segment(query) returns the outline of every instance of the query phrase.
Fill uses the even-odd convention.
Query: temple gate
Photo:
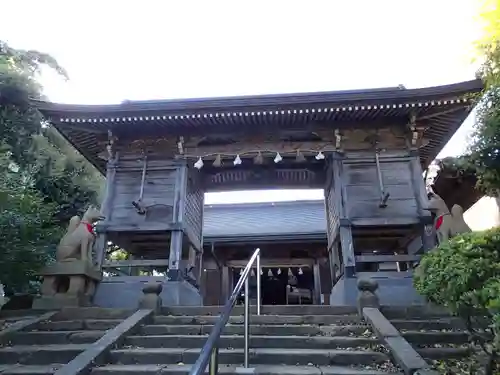
[[[101,210],[107,218],[96,226],[95,266],[105,273],[94,299],[96,305],[114,307],[135,307],[144,282],[154,279],[163,282],[162,298],[166,305],[195,305],[204,303],[200,291],[224,296],[231,282],[230,271],[247,259],[252,246],[266,246],[263,256],[268,258],[268,268],[276,270],[309,267],[314,291],[311,301],[321,303],[320,294],[329,294],[329,304],[354,304],[356,297],[356,280],[361,277],[376,277],[379,281],[382,304],[412,304],[417,298],[411,284],[412,265],[420,259],[418,254],[433,247],[432,218],[425,208],[428,202],[422,173],[470,112],[472,103],[468,95],[482,89],[479,80],[446,86],[420,89],[388,88],[368,90],[230,98],[124,102],[118,105],[81,106],[38,102],[40,110],[65,138],[107,177],[106,197]],[[247,239],[247,246],[234,238],[225,244],[219,239],[206,243],[203,232],[205,192],[251,189],[292,188],[320,188],[325,190],[325,238],[314,245],[306,233],[290,235],[288,239],[258,238]],[[127,260],[112,260],[108,255],[116,247],[126,250]],[[210,279],[201,275],[215,269],[221,278],[209,286]],[[420,236],[424,245],[410,251],[408,245]]]

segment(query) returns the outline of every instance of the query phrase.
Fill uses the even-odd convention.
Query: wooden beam
[[[448,114],[456,112],[464,109],[462,105],[457,105],[457,107],[449,109],[443,110],[438,110],[437,112],[431,113],[427,115],[419,117],[416,118],[417,122],[421,122],[420,121],[432,119],[432,118]]]
[[[393,262],[404,262],[419,261],[422,257],[418,255],[413,255],[400,254],[396,255],[361,255],[355,257],[356,262],[363,263],[372,263]]]
[[[315,260],[311,258],[284,258],[280,259],[276,258],[275,259],[269,258],[261,258],[261,267],[271,268],[290,267],[311,267],[315,264]],[[248,260],[229,260],[225,262],[228,267],[237,268],[244,268],[248,264]],[[255,268],[255,265],[252,267]]]
[[[363,152],[346,152],[343,161],[344,164],[356,164],[375,163],[375,154],[373,150],[368,150]],[[408,160],[411,156],[410,151],[406,150],[390,150],[380,154],[379,160],[381,164],[387,163],[398,162],[402,162]]]
[[[411,271],[400,272],[394,271],[388,271],[386,272],[357,272],[358,277],[361,278],[372,278],[376,279],[387,278],[412,278],[413,276],[413,272]]]
[[[139,223],[130,224],[108,223],[104,223],[96,225],[96,233],[111,232],[126,232],[132,234],[132,232],[153,232],[182,231],[182,227],[181,223],[169,223],[153,222],[149,223],[146,222],[138,224]]]
[[[403,217],[381,218],[355,218],[351,220],[353,226],[373,226],[371,227],[380,226],[382,227],[387,226],[402,226],[415,225],[421,222],[420,218],[416,217],[412,217]]]
[[[162,266],[168,266],[169,264],[168,259],[162,259],[148,260],[142,259],[140,260],[136,260],[114,261],[108,261],[104,262],[102,267],[105,268],[130,267],[139,267]]]

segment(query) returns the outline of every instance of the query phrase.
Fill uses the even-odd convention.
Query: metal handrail
[[[249,287],[248,278],[254,263],[256,263],[257,287],[257,315],[260,315],[260,284],[261,279],[260,262],[260,250],[258,247],[253,254],[240,277],[221,313],[220,317],[216,323],[200,353],[200,355],[190,371],[189,375],[199,375],[204,373],[206,367],[210,360],[209,375],[215,375],[218,371],[218,342],[223,330],[229,319],[234,306],[244,284],[245,288],[244,321],[244,340],[245,344],[244,353],[244,367],[248,369],[249,345]]]

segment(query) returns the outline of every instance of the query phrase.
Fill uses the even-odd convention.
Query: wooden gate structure
[[[414,89],[399,87],[362,90],[275,95],[179,100],[127,101],[116,105],[77,105],[37,102],[38,107],[48,121],[87,159],[106,176],[106,195],[101,207],[106,219],[96,227],[95,265],[106,273],[95,295],[95,303],[104,306],[134,306],[141,294],[141,283],[154,278],[164,283],[162,296],[166,305],[194,305],[203,303],[200,292],[203,271],[213,261],[223,268],[225,261],[236,262],[237,256],[224,258],[225,251],[210,251],[218,242],[203,243],[204,192],[252,189],[285,188],[322,188],[325,193],[326,239],[323,245],[324,254],[316,250],[308,252],[310,260],[320,256],[326,256],[331,284],[331,304],[352,304],[356,297],[355,279],[366,276],[379,278],[382,303],[410,303],[407,297],[411,288],[411,263],[418,260],[417,253],[433,248],[434,240],[429,213],[424,210],[427,198],[422,172],[428,166],[466,118],[474,105],[472,95],[482,89],[482,82],[475,80],[445,86]],[[130,258],[125,261],[110,261],[106,256],[110,242],[126,250]],[[417,237],[421,237],[423,246],[410,252],[407,247]],[[280,253],[282,259],[294,257],[284,246]]]

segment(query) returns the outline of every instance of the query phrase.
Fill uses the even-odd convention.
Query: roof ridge
[[[482,89],[483,85],[479,79],[466,81],[444,85],[409,89],[399,86],[379,88],[348,90],[269,94],[263,95],[229,96],[194,98],[186,98],[128,101],[117,104],[67,104],[50,102],[38,100],[31,100],[41,110],[76,112],[83,111],[109,111],[122,112],[142,110],[146,111],[171,110],[200,111],[221,108],[236,108],[283,105],[284,100],[287,106],[321,104],[331,102],[346,102],[386,100],[409,100],[427,96],[460,95],[464,92]]]

